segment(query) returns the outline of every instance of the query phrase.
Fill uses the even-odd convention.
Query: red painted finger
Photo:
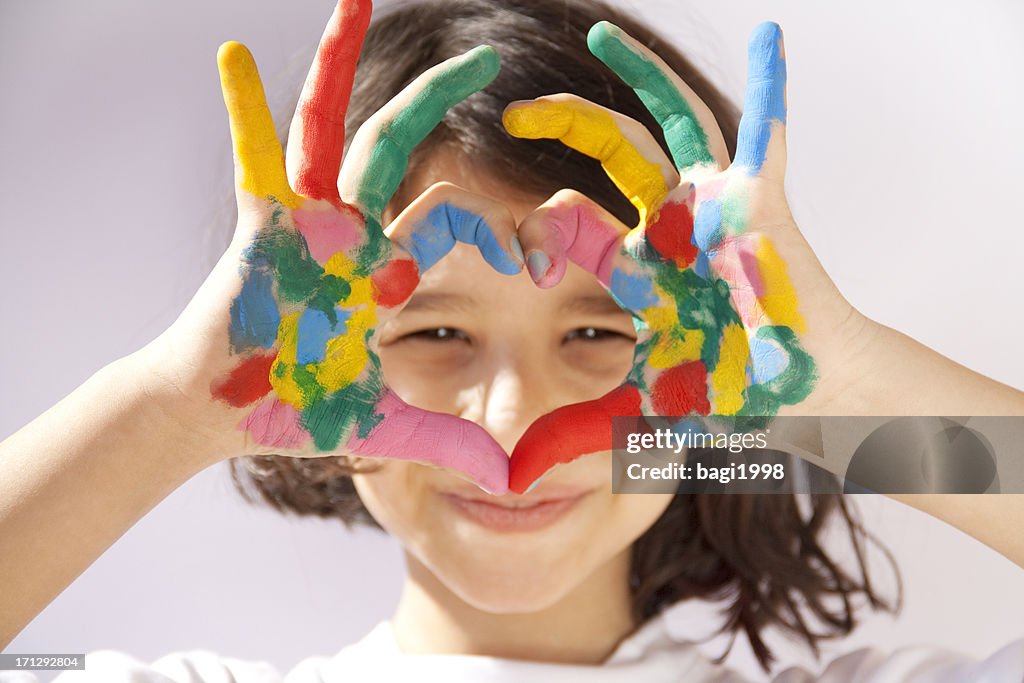
[[[296,192],[312,199],[324,199],[336,204],[340,201],[337,183],[343,154],[345,137],[345,119],[357,63],[372,10],[370,0],[339,0],[322,37],[292,120],[287,156],[288,175]]]
[[[538,479],[555,465],[570,462],[584,455],[612,450],[612,418],[616,416],[637,416],[641,414],[641,397],[636,387],[624,385],[598,399],[562,407],[534,421],[517,443],[510,461],[508,489],[516,493],[523,493]]]

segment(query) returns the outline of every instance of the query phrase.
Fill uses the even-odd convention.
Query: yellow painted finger
[[[648,157],[663,153],[654,142],[657,152],[647,149],[647,157],[622,129],[612,112],[584,100],[554,101],[548,98],[511,105],[506,111],[503,119],[506,130],[513,136],[531,139],[557,139],[567,146],[599,161],[609,177],[639,211],[641,225],[646,224],[647,218],[656,212],[669,191],[663,165]]]
[[[254,59],[248,49],[239,42],[226,42],[218,50],[218,63],[224,100],[228,113],[236,165],[238,188],[260,198],[273,197],[290,208],[296,208],[301,200],[288,185],[282,148],[277,136]]]

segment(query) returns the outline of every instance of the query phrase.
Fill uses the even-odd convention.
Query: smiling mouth
[[[450,493],[442,493],[443,498],[461,517],[490,530],[504,533],[527,532],[536,531],[550,526],[567,515],[591,491],[585,491],[575,495],[537,500],[511,500],[500,503],[489,501],[485,499],[466,497]]]

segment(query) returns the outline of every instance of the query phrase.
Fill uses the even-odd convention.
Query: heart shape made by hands
[[[575,191],[561,190],[516,226],[507,210],[495,211],[493,203],[450,185],[434,186],[411,204],[383,231],[382,217],[407,168],[410,153],[457,103],[486,86],[499,72],[494,49],[479,47],[425,71],[359,129],[343,162],[344,115],[361,41],[369,21],[369,0],[339,0],[296,109],[287,159],[282,154],[252,57],[240,43],[225,44],[218,55],[236,159],[236,191],[243,220],[236,231],[241,289],[230,308],[228,372],[211,384],[211,397],[245,413],[239,425],[264,452],[290,451],[297,456],[340,451],[366,457],[414,459],[462,470],[486,490],[524,492],[554,465],[611,448],[612,416],[768,415],[807,396],[815,382],[815,365],[796,337],[805,328],[784,263],[760,227],[785,222],[785,62],[780,27],[766,22],[751,37],[747,96],[732,164],[712,113],[656,55],[611,24],[597,23],[587,37],[591,51],[636,91],[663,128],[672,161],[642,124],[577,97],[561,94],[508,105],[503,123],[514,137],[555,139],[595,159],[639,212],[640,224],[631,230],[589,198]],[[538,285],[549,288],[562,279],[569,260],[596,276],[622,308],[632,314],[638,338],[631,370],[619,388],[596,400],[562,407],[534,421],[508,455],[480,425],[408,405],[384,385],[373,328],[398,312],[419,283],[419,276],[457,243],[472,243],[498,272],[519,272],[524,261],[548,264],[530,271]]]

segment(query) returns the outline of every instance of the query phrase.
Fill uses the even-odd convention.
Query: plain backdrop
[[[172,321],[203,279],[229,233],[230,146],[215,64],[216,48],[227,39],[243,40],[253,50],[278,113],[288,111],[333,4],[331,0],[216,0],[136,1],[0,0],[0,202],[3,219],[0,258],[0,437],[11,433],[70,391],[98,368],[148,342]],[[743,93],[747,34],[759,20],[776,19],[786,32],[789,73],[790,195],[798,222],[840,290],[863,312],[986,374],[1024,388],[1021,264],[1024,230],[1018,213],[1024,169],[1024,82],[1024,5],[1014,0],[951,2],[766,3],[761,0],[697,3],[666,0],[625,3],[692,55],[738,101]],[[236,657],[269,660],[285,671],[303,656],[333,653],[391,613],[404,573],[399,548],[381,533],[345,531],[338,523],[290,519],[241,503],[221,466],[195,477],[141,521],[28,626],[6,651],[17,653],[78,652],[114,647],[148,661],[173,650],[205,648]],[[889,649],[921,641],[984,656],[1024,632],[1024,572],[961,533],[885,498],[859,499],[866,522],[896,553],[905,582],[905,607],[900,618],[869,615],[851,638],[826,647],[827,654],[870,643]],[[688,603],[672,611],[673,624],[685,635],[708,634],[715,608]],[[784,661],[814,664],[808,653],[777,639]],[[741,638],[731,662],[753,672]]]

